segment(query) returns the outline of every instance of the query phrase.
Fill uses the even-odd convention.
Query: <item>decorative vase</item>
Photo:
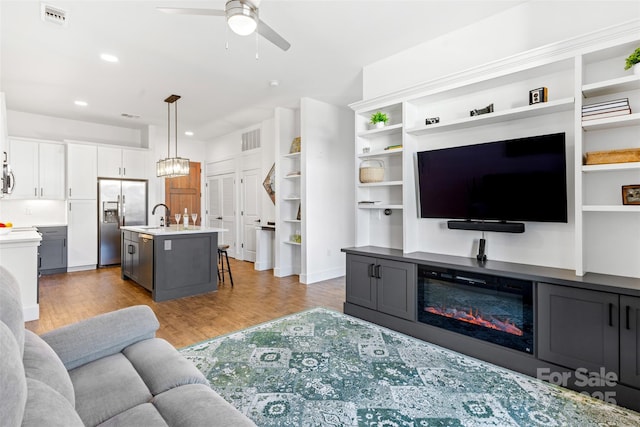
[[[380,128],[384,128],[385,126],[385,122],[379,122],[375,123],[375,128],[380,129]],[[635,68],[634,69],[635,71]]]

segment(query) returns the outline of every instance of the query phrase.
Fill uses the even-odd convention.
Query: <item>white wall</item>
[[[531,49],[584,34],[630,20],[640,18],[640,7],[638,1],[582,1],[534,0],[512,8],[471,25],[426,42],[364,67],[363,72],[363,98],[368,99],[399,90],[513,55]]]
[[[147,147],[147,142],[142,140],[143,132],[139,129],[128,128],[60,118],[12,110],[8,110],[8,132],[10,136],[14,136],[61,141],[66,140],[76,140],[130,147]]]

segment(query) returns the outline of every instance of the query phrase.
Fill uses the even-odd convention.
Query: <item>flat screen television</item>
[[[501,221],[567,222],[567,197],[565,133],[551,134],[419,152],[417,156],[420,214],[421,218],[438,218],[480,221],[488,220]]]

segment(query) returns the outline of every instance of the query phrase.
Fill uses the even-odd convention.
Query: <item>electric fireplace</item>
[[[466,272],[449,269],[440,269],[428,266],[418,266],[418,318],[420,322],[528,353],[533,353],[533,283],[529,281]]]

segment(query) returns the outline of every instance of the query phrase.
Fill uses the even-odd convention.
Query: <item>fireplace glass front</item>
[[[425,266],[418,266],[418,318],[420,322],[528,353],[533,353],[533,284],[529,281],[508,278]]]

